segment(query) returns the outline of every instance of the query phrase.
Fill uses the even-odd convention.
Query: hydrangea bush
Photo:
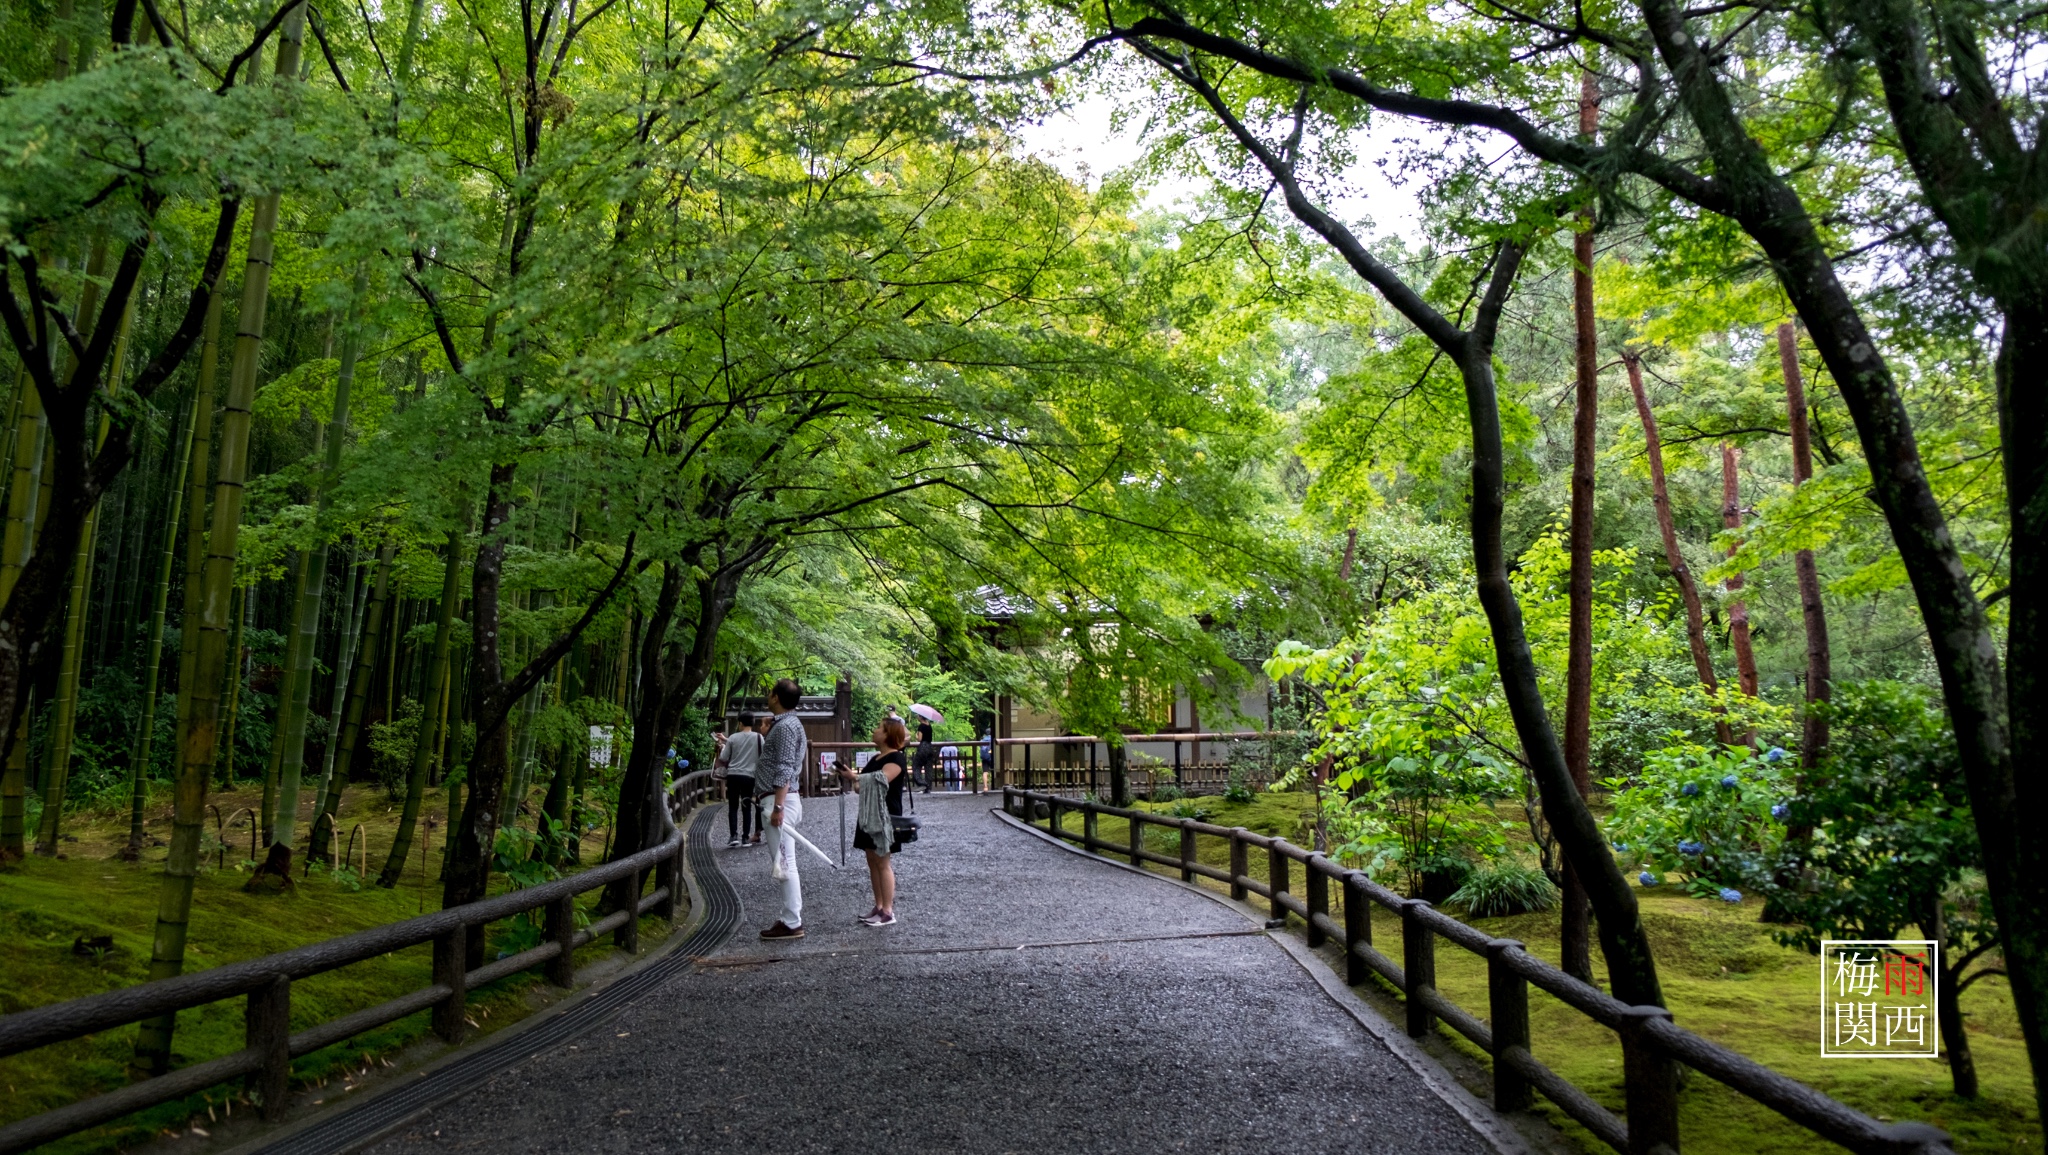
[[[1612,793],[1614,813],[1605,826],[1619,861],[1636,868],[1639,883],[1647,887],[1674,881],[1698,897],[1738,903],[1774,860],[1785,828],[1773,810],[1782,807],[1792,760],[1777,748],[1760,755],[1747,748],[1682,745],[1649,752],[1638,776],[1605,780],[1600,784]]]

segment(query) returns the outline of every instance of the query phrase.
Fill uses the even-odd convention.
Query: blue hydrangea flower
[[[1677,850],[1683,855],[1696,856],[1702,853],[1704,848],[1702,842],[1691,840],[1683,840],[1678,843]]]
[[[1740,891],[1730,888],[1723,888],[1718,891],[1718,895],[1724,902],[1733,903],[1737,903],[1741,902],[1743,897]]]
[[[1781,802],[1773,805],[1770,809],[1770,813],[1773,818],[1782,821],[1788,817],[1790,808],[1788,803]]]
[[[1681,789],[1681,793],[1686,796],[1695,796],[1699,794],[1700,789],[1697,783],[1685,783]]]
[[[1647,887],[1659,885],[1656,877],[1648,871],[1642,871],[1638,877],[1640,884]]]
[[[1788,756],[1787,752],[1781,748],[1774,746],[1767,751],[1763,756],[1763,760],[1767,762],[1774,763],[1781,761]]]
[[[1614,848],[1617,852],[1626,853],[1629,849],[1627,844],[1622,842],[1617,842],[1613,844]]]
[[[1722,787],[1732,789],[1737,787],[1739,783],[1738,776],[1732,773],[1719,780]]]

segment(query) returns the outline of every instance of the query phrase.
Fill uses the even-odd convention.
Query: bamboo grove
[[[614,854],[650,838],[667,755],[709,678],[736,679],[720,633],[752,582],[826,582],[834,564],[918,577],[904,591],[948,609],[1053,519],[1101,522],[1186,555],[1206,518],[1227,526],[1230,498],[1199,479],[1236,468],[1261,432],[1257,415],[1169,340],[1185,268],[1135,233],[1117,207],[1001,147],[996,102],[879,83],[862,66],[807,50],[838,13],[615,5],[343,14],[296,1],[272,10],[65,7],[10,25],[10,280],[3,311],[14,354],[0,696],[11,724],[0,856],[61,851],[68,800],[117,794],[132,801],[130,856],[144,847],[144,801],[165,781],[174,798],[151,975],[182,969],[208,791],[260,780],[256,821],[271,855],[331,857],[340,801],[380,764],[404,809],[381,879],[391,886],[407,861],[430,790],[448,796],[443,902],[469,902],[488,892],[503,826],[527,822],[555,862],[589,821],[589,724],[618,727]],[[171,1047],[167,1022],[143,1034],[137,1061],[161,1071]],[[1079,548],[1048,536],[1026,552]]]

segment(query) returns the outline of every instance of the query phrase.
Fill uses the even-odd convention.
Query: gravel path
[[[926,796],[923,839],[898,858],[900,924],[875,930],[854,923],[870,902],[863,865],[835,873],[812,857],[804,862],[807,938],[767,944],[754,937],[776,909],[765,849],[716,851],[746,910],[740,929],[716,955],[672,980],[603,1028],[503,1073],[481,1088],[422,1116],[372,1150],[438,1147],[505,1152],[1072,1152],[1226,1151],[1490,1153],[1493,1149],[1246,918],[1206,898],[1071,854],[1006,825],[989,813],[990,798]],[[811,802],[805,834],[836,855],[835,802]]]

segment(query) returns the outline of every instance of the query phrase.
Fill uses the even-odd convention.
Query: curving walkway
[[[923,840],[899,857],[899,925],[871,930],[853,921],[868,905],[865,872],[853,853],[843,874],[805,860],[807,938],[793,943],[761,943],[754,935],[776,909],[765,850],[716,848],[710,855],[744,907],[738,930],[698,966],[678,966],[607,1023],[554,1045],[415,1119],[369,1150],[529,1152],[1090,1152],[1217,1151],[1490,1153],[1498,1151],[1242,913],[1165,880],[1142,877],[1049,844],[989,813],[991,798],[926,796]],[[836,854],[835,802],[813,802],[804,832]]]

